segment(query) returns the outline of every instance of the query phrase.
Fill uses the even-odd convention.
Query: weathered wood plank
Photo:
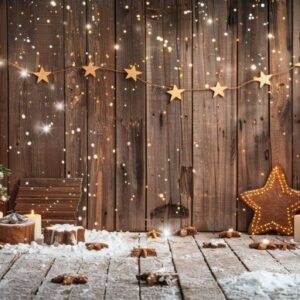
[[[8,145],[9,141],[8,120],[8,111],[9,107],[8,96],[8,67],[5,61],[8,55],[7,42],[7,0],[2,0],[0,3],[0,65],[0,126],[0,137],[1,141],[0,146],[0,163],[7,167],[8,165]],[[7,205],[0,202],[0,211],[6,211]],[[7,180],[3,181],[2,180],[2,184],[7,184]]]
[[[282,165],[285,170],[288,182],[292,182],[292,102],[289,78],[289,74],[283,74],[272,79],[272,84],[270,89],[271,93],[270,118],[270,132],[271,144],[272,166],[279,164]],[[271,74],[286,71],[288,70],[292,55],[292,26],[291,28],[292,13],[291,0],[277,0],[269,3],[269,23],[270,33],[274,36],[269,41],[271,54],[270,55],[270,70]]]
[[[58,99],[64,99],[63,87],[64,83],[64,72],[57,72],[49,77],[49,84],[43,83],[36,84],[36,76],[21,77],[18,69],[12,68],[9,75],[9,125],[11,129],[9,137],[9,143],[11,147],[9,154],[9,164],[13,172],[10,181],[10,188],[14,195],[18,180],[23,177],[59,177],[64,176],[64,166],[62,162],[64,158],[64,114],[57,114],[54,105]],[[51,6],[49,2],[45,3],[37,2],[29,6],[27,1],[9,1],[8,22],[9,57],[10,61],[31,72],[36,72],[41,65],[48,71],[60,70],[64,68],[63,43],[63,21],[62,1],[58,0],[55,8]],[[46,135],[42,128],[46,125],[51,127],[50,132]]]
[[[297,256],[297,254],[292,251],[286,250],[287,251],[278,250],[274,250],[276,251],[269,250],[268,253],[280,264],[289,272],[292,273],[300,273],[300,263],[299,256]],[[276,236],[271,236],[265,235],[267,236],[251,236],[251,239],[255,241],[260,240],[264,238],[271,240],[276,240]]]
[[[180,200],[180,204],[184,207],[188,209],[189,215],[182,218],[181,221],[181,226],[187,226],[191,225],[192,219],[193,182],[193,157],[192,153],[193,145],[193,125],[192,121],[193,117],[193,102],[192,93],[188,92],[183,94],[180,109],[180,124],[182,133],[181,137],[179,186]],[[175,44],[177,48],[172,50],[177,57],[177,60],[179,64],[177,79],[180,87],[191,88],[193,84],[192,79],[192,64],[193,42],[192,34],[193,28],[193,23],[192,10],[193,5],[192,1],[186,0],[177,1],[177,21],[175,21],[177,36]]]
[[[51,282],[51,279],[56,276],[66,273],[77,273],[83,265],[83,260],[80,258],[64,257],[56,258],[51,268],[43,282],[39,288],[34,299],[68,299],[72,289],[72,286],[68,286],[56,284]]]
[[[235,276],[247,271],[247,270],[230,248],[226,247],[227,248],[220,248],[216,249],[202,248],[203,242],[207,242],[211,239],[218,239],[216,235],[211,233],[200,233],[195,236],[195,239],[203,254],[212,271],[217,279],[218,280],[222,279],[227,276]]]
[[[32,299],[50,268],[53,261],[53,258],[43,255],[31,254],[27,254],[21,256],[15,263],[0,282],[0,294],[2,299]],[[30,269],[30,276],[28,273]]]
[[[152,239],[148,239],[144,233],[141,237],[140,242],[141,247],[155,248],[157,252],[157,257],[140,258],[140,273],[151,272],[166,272],[175,273],[175,271],[172,259],[172,254],[169,247],[168,241],[166,238]],[[152,287],[141,285],[141,299],[181,299],[180,290],[178,284],[175,282],[169,286],[152,286]]]
[[[116,83],[117,107],[116,113],[117,141],[117,178],[116,182],[117,212],[117,228],[124,230],[145,230],[145,202],[146,168],[145,149],[146,125],[145,106],[146,102],[145,93],[145,84],[131,80],[126,80],[124,74],[118,74]],[[145,30],[144,1],[136,1],[118,0],[116,3],[116,16],[117,20],[116,31],[116,42],[120,48],[116,52],[116,65],[118,70],[129,69],[131,65],[135,65],[138,70],[143,73],[141,77],[145,78],[145,69],[144,65],[145,55]]]
[[[255,271],[262,270],[272,272],[287,273],[287,270],[272,257],[270,255],[267,251],[261,251],[254,249],[249,249],[249,245],[252,241],[248,235],[242,235],[242,237],[237,239],[226,239],[227,243],[230,247],[242,261],[247,268],[251,271]]]
[[[88,143],[88,171],[89,175],[88,180],[88,193],[89,197],[88,202],[88,222],[90,228],[113,230],[115,227],[115,140],[115,74],[107,71],[103,72],[97,71],[97,78],[88,78]],[[113,69],[115,66],[115,55],[113,46],[115,42],[115,5],[114,1],[107,0],[101,1],[92,0],[87,3],[88,12],[87,15],[87,24],[91,25],[91,31],[88,35],[88,54],[87,63],[91,60],[95,65]]]
[[[139,284],[136,278],[136,275],[139,274],[139,263],[138,258],[130,257],[130,251],[124,255],[112,257],[110,261],[106,286],[105,299],[118,299],[118,298],[131,300],[140,299],[140,291]],[[139,238],[138,234],[127,235],[128,240],[127,245],[132,247],[138,247],[139,243]]]
[[[236,91],[226,90],[224,98],[217,97],[213,99],[213,92],[193,92],[193,139],[194,143],[193,156],[194,170],[195,168],[194,181],[193,222],[199,229],[213,231],[236,226],[236,144]],[[203,88],[208,85],[215,86],[217,82],[224,86],[235,86],[237,81],[236,51],[237,15],[234,9],[236,5],[236,1],[202,1],[194,6],[194,23],[193,80],[193,88]],[[202,13],[205,8],[205,14]]]
[[[300,146],[299,142],[300,136],[300,88],[299,84],[300,78],[300,70],[298,67],[293,73],[292,77],[293,81],[292,87],[293,99],[293,151],[293,155],[292,159],[293,167],[293,187],[299,190],[300,188]],[[293,36],[293,63],[298,63],[300,60],[300,41],[299,37],[300,27],[300,20],[299,16],[300,6],[300,1],[294,0],[293,3],[293,28],[292,32]]]
[[[14,263],[17,260],[18,256],[14,254],[10,254],[0,253],[0,280],[2,279]]]
[[[270,156],[269,119],[269,97],[267,88],[260,89],[258,83],[252,83],[241,88],[238,92],[238,193],[257,188],[264,185],[269,173],[271,161]],[[238,36],[239,40],[238,47],[238,79],[240,84],[256,76],[262,71],[266,74],[269,72],[268,67],[268,43],[265,41],[268,34],[268,27],[262,24],[268,24],[268,6],[254,5],[255,1],[238,1]],[[238,201],[238,229],[242,231],[246,231],[252,216],[252,211],[242,201]],[[251,12],[255,16],[254,19],[248,17]]]
[[[206,248],[202,248],[203,242],[207,242],[211,239],[217,238],[216,234],[208,233],[200,233],[195,236],[195,239],[199,247],[202,247],[201,250],[210,269],[221,286],[223,291],[228,299],[241,299],[241,295],[237,291],[227,288],[227,284],[224,284],[224,279],[231,277],[238,276],[248,271],[236,255],[232,251],[229,247],[223,248],[214,249]],[[243,294],[243,299],[251,299],[254,297],[251,295],[246,295],[246,292],[244,296]]]
[[[78,273],[83,274],[88,276],[88,283],[84,286],[73,286],[70,294],[69,299],[88,299],[95,300],[104,299],[105,292],[106,288],[107,272],[109,265],[109,259],[106,257],[97,257],[85,259]]]
[[[83,178],[84,192],[80,202],[78,215],[79,219],[79,223],[85,226],[87,225],[86,213],[87,203],[87,101],[86,82],[81,70],[71,68],[75,66],[81,66],[85,64],[86,50],[86,7],[80,2],[68,0],[64,2],[64,21],[66,25],[64,26],[65,68],[68,69],[65,73],[65,102],[57,102],[57,108],[60,105],[65,105],[65,128],[66,160],[66,177],[79,177]],[[62,110],[58,109],[57,114],[63,114]]]
[[[183,239],[179,237],[172,237],[170,240],[170,245],[173,257],[175,267],[179,275],[180,285],[185,299],[225,299],[224,295],[214,278],[199,249],[193,237],[190,236]]]

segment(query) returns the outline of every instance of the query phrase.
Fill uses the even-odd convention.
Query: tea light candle
[[[294,218],[294,241],[296,242],[300,242],[300,215],[295,215]]]
[[[0,218],[3,218],[3,212],[0,211]]]
[[[40,239],[42,234],[41,217],[41,215],[40,214],[36,214],[35,215],[34,210],[32,210],[31,213],[26,215],[30,221],[34,221],[35,223],[35,229],[34,236],[34,240]]]

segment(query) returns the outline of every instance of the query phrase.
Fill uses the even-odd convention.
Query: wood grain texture
[[[25,78],[21,78],[19,70],[12,69],[9,76],[9,101],[10,105],[9,112],[9,126],[14,129],[10,131],[9,142],[11,149],[9,153],[9,164],[13,172],[10,181],[10,187],[13,194],[15,194],[18,179],[25,177],[59,177],[64,176],[64,166],[62,162],[64,158],[64,115],[55,113],[54,103],[59,99],[64,99],[63,87],[64,81],[64,76],[62,72],[50,76],[50,84],[35,84],[36,78],[32,76]],[[45,4],[37,3],[29,6],[27,1],[13,1],[9,1],[8,20],[9,60],[31,71],[37,71],[40,65],[47,70],[64,69],[63,44],[63,24],[62,1],[57,1],[57,8],[52,8],[49,3]],[[41,128],[45,125],[51,126],[50,134],[44,134]]]
[[[65,142],[67,151],[65,152],[66,158],[66,172],[65,176],[74,178],[79,177],[83,178],[84,193],[80,203],[78,217],[83,220],[78,222],[84,226],[88,225],[86,216],[87,208],[87,101],[86,80],[82,75],[82,70],[76,69],[70,69],[65,74],[65,98],[56,103],[65,104]],[[64,63],[66,69],[85,64],[86,38],[86,7],[80,2],[76,2],[69,0],[64,2],[64,46],[65,56]],[[64,112],[58,110],[57,113],[60,114]],[[65,8],[69,5],[70,9]]]
[[[247,190],[251,190],[260,187],[264,185],[269,174],[271,161],[270,154],[269,119],[269,95],[267,87],[260,89],[259,83],[252,83],[238,90],[238,192],[239,194]],[[267,75],[269,71],[268,60],[268,43],[265,41],[268,34],[268,27],[261,24],[268,24],[268,6],[263,7],[254,5],[254,1],[238,1],[238,36],[239,40],[238,47],[238,80],[239,84],[252,78],[258,75],[261,69]],[[252,217],[252,212],[242,201],[238,201],[238,230],[247,231],[247,227]],[[253,21],[249,16],[249,12],[256,16]]]
[[[0,140],[1,138],[0,147],[0,163],[7,167],[8,167],[8,144],[9,140],[8,133],[9,135],[8,126],[8,110],[9,106],[8,99],[8,67],[3,65],[0,69]],[[0,60],[3,60],[7,59],[7,6],[7,0],[1,0],[0,3]],[[7,204],[0,203],[0,211],[5,211],[7,207]],[[1,182],[3,185],[7,185],[7,180]]]
[[[192,98],[190,94],[185,94],[182,101],[177,99],[170,103],[170,95],[164,90],[148,85],[147,92],[147,137],[147,223],[148,228],[159,226],[171,226],[178,227],[181,223],[186,224],[191,223],[191,214],[192,192],[188,185],[178,183],[186,180],[191,183],[192,177]],[[186,87],[191,88],[192,39],[190,38],[192,30],[191,21],[191,15],[184,15],[182,11],[191,10],[190,1],[158,1],[150,2],[146,9],[147,23],[147,80],[169,87],[185,85]],[[189,215],[182,218],[181,208],[188,208]],[[161,50],[162,44],[166,45]],[[159,211],[154,210],[159,208]]]
[[[115,74],[111,72],[97,72],[97,78],[88,78],[88,160],[88,223],[90,228],[113,230],[115,227],[115,155],[114,151],[116,146],[115,139]],[[107,0],[101,1],[92,0],[88,4],[87,23],[92,25],[91,32],[87,37],[88,41],[87,47],[88,53],[86,64],[90,61],[98,65],[108,68],[114,68],[115,64],[115,53],[113,47],[115,43],[115,6],[114,1]]]
[[[68,69],[49,76],[50,84],[37,84],[34,75],[22,79],[18,68],[0,69],[0,163],[11,166],[13,173],[10,182],[12,198],[9,208],[13,208],[18,182],[24,178],[38,178],[81,177],[84,181],[84,196],[79,211],[83,224],[96,229],[142,230],[167,226],[178,228],[192,223],[202,230],[220,230],[237,226],[239,230],[246,230],[251,217],[251,212],[236,200],[242,191],[262,186],[272,165],[283,164],[290,184],[300,190],[300,149],[298,141],[300,133],[299,68],[272,79],[272,87],[259,88],[258,83],[254,82],[236,91],[226,90],[224,98],[212,98],[212,92],[185,91],[182,101],[176,100],[171,103],[167,89],[175,84],[188,89],[214,86],[218,80],[222,85],[233,86],[257,76],[261,70],[267,74],[288,71],[289,64],[298,62],[300,57],[299,28],[299,0],[276,0],[267,2],[227,0],[208,0],[199,2],[190,0],[157,0],[147,1],[119,0],[85,1],[57,0],[55,6],[35,0],[1,0],[0,5],[0,58],[7,54],[10,61],[34,73],[42,65],[47,71]],[[141,78],[166,87],[163,89],[126,79],[123,71],[134,63],[142,73]],[[98,70],[96,78],[84,76],[84,71],[78,66],[92,62],[107,69],[103,71]],[[49,135],[41,133],[41,125],[54,123]],[[56,103],[65,104],[64,111],[57,111]],[[116,74],[111,69],[117,69],[121,72]],[[268,32],[274,36],[268,39]]]
[[[193,217],[194,223],[200,230],[220,230],[230,227],[235,227],[236,223],[236,119],[236,91],[227,91],[224,98],[217,97],[212,100],[213,92],[194,93],[193,108],[194,113],[193,120],[193,135],[194,147],[193,156],[195,173],[194,178],[194,194]],[[203,16],[203,8],[200,4],[194,6],[194,34],[193,71],[193,78],[194,88],[202,87],[206,85],[215,86],[218,80],[223,86],[236,86],[236,41],[237,15],[233,9],[236,5],[235,1],[204,1],[207,15]]]
[[[293,105],[293,150],[292,148],[293,154],[292,158],[293,168],[293,187],[299,190],[300,188],[300,143],[298,142],[300,138],[300,84],[299,86],[300,78],[300,68],[295,69],[292,75],[293,83],[292,87]],[[293,49],[293,63],[298,63],[300,60],[300,18],[296,15],[300,10],[300,1],[294,0],[293,3]]]
[[[283,166],[289,183],[291,184],[292,180],[292,102],[291,87],[289,79],[289,74],[284,74],[272,79],[270,106],[270,132],[271,144],[272,166],[279,164]],[[269,13],[270,31],[274,37],[269,40],[270,50],[270,56],[269,60],[270,66],[270,73],[272,74],[285,71],[289,68],[292,56],[292,28],[291,24],[292,18],[292,0],[277,0],[269,3]]]
[[[124,74],[118,74],[116,78],[116,117],[117,139],[117,167],[116,194],[117,216],[117,229],[128,230],[145,230],[145,189],[146,181],[145,166],[146,162],[145,155],[145,88],[144,84],[131,80],[126,80]],[[138,70],[143,72],[142,77],[145,77],[145,32],[144,1],[134,1],[116,0],[116,44],[120,47],[116,52],[116,66],[118,70],[123,70],[131,65],[135,65]],[[126,5],[131,8],[126,10]]]

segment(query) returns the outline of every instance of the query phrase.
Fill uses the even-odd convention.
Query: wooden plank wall
[[[237,90],[226,91],[225,98],[212,98],[212,92],[185,92],[182,101],[169,102],[169,95],[155,86],[126,80],[122,70],[134,64],[142,73],[141,78],[159,85],[183,87],[187,89],[213,86],[218,82],[227,86],[235,86],[258,75],[260,71],[275,73],[287,70],[290,64],[298,62],[300,57],[300,0],[249,1],[233,0],[205,0],[198,2],[191,0],[99,0],[80,1],[60,0],[42,2],[35,0],[0,0],[0,57],[31,71],[36,71],[41,65],[47,70],[66,70],[51,75],[49,84],[36,84],[33,76],[22,78],[18,69],[1,67],[0,76],[0,162],[14,170],[8,186],[13,197],[19,180],[25,177],[82,177],[84,181],[84,195],[80,208],[81,222],[91,228],[113,230],[143,230],[151,228],[193,224],[202,230],[219,230],[230,227],[246,230],[252,212],[238,201],[239,192],[263,186],[273,165],[280,163],[284,166],[290,184],[300,189],[300,88],[299,69],[272,79],[272,87],[260,89],[257,83],[252,83]],[[108,70],[98,70],[96,78],[86,77],[80,68],[73,68],[91,62]],[[51,125],[51,135],[42,134],[41,125]],[[119,69],[119,74],[110,69]]]

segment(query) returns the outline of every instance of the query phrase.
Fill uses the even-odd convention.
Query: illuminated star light
[[[59,102],[55,103],[55,109],[58,111],[63,111],[64,109],[64,103],[62,102]]]
[[[20,74],[21,78],[25,78],[29,77],[30,74],[29,73],[27,70],[28,69],[22,69],[20,72]]]

